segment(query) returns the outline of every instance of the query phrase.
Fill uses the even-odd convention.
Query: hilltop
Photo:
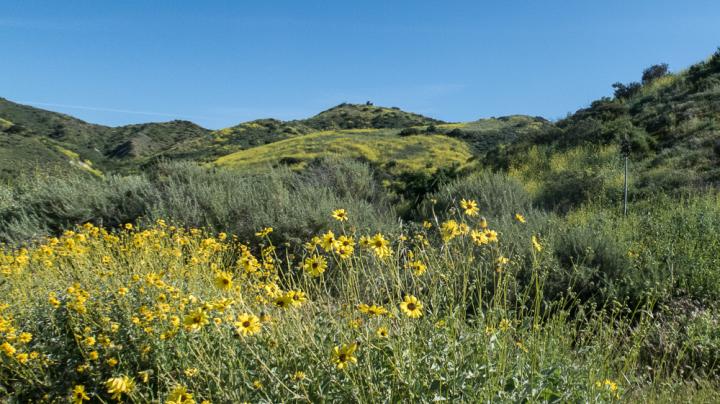
[[[372,128],[376,129],[385,128],[404,128],[414,126],[441,124],[445,122],[420,115],[403,111],[396,107],[390,108],[381,107],[370,104],[353,104],[343,103],[322,112],[311,118],[297,122],[301,124],[317,130],[350,129],[361,129]]]

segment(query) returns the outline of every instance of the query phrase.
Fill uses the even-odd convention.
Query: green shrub
[[[188,163],[162,164],[154,175],[154,181],[161,197],[152,209],[152,217],[168,219],[196,227],[208,227],[218,231],[232,232],[245,240],[252,240],[256,231],[267,226],[276,228],[275,237],[283,237],[282,241],[295,238],[305,238],[316,233],[320,229],[331,225],[330,211],[339,208],[347,209],[359,226],[386,229],[393,224],[391,209],[383,205],[368,168],[362,163],[337,164],[329,161],[315,163],[308,172],[299,174],[283,167],[253,174],[234,169],[207,168]]]
[[[395,220],[391,208],[368,166],[362,163],[321,160],[311,164],[307,171],[299,174],[283,167],[260,174],[245,173],[237,169],[221,169],[202,167],[193,163],[160,163],[148,174],[137,176],[111,176],[104,179],[63,173],[40,174],[21,179],[12,187],[0,187],[0,241],[17,243],[60,232],[81,223],[90,222],[110,227],[129,222],[163,219],[198,227],[208,227],[218,231],[232,232],[246,239],[252,238],[258,229],[268,226],[277,228],[284,237],[305,237],[331,224],[330,211],[339,208],[347,209],[358,225],[387,230]]]
[[[559,265],[551,271],[547,284],[550,294],[556,295],[569,290],[572,295],[585,302],[593,301],[602,306],[613,299],[623,301],[630,299],[633,306],[641,297],[638,290],[631,290],[627,276],[631,268],[631,264],[627,257],[627,248],[623,246],[623,242],[599,226],[587,227],[568,225],[558,229],[558,234],[552,247],[554,255]]]
[[[121,223],[133,221],[149,213],[148,209],[158,197],[152,185],[144,177],[132,176],[123,177],[113,176],[103,179],[75,172],[52,172],[32,174],[17,181],[10,190],[0,192],[3,196],[0,202],[0,241],[16,243],[52,234],[56,234],[79,223],[92,222],[113,227]]]
[[[451,207],[457,207],[461,198],[473,199],[478,202],[481,214],[491,217],[497,217],[503,215],[510,215],[520,212],[527,212],[531,207],[531,198],[517,179],[510,177],[506,174],[483,171],[456,180],[442,187],[438,191],[427,196],[419,209],[422,216],[426,218],[431,216],[432,208],[437,212],[445,212]]]

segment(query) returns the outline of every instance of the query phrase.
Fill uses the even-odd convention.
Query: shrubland
[[[399,220],[394,197],[368,163],[327,158],[311,162],[302,172],[282,167],[259,172],[182,163],[163,163],[140,175],[98,177],[54,172],[30,175],[0,192],[0,222],[6,244],[2,257],[2,363],[0,383],[4,395],[18,401],[74,399],[202,402],[347,400],[369,402],[388,400],[610,401],[665,396],[669,385],[701,401],[714,398],[720,343],[716,329],[720,244],[712,232],[720,223],[720,203],[713,192],[634,203],[627,217],[602,194],[566,211],[545,210],[537,203],[544,181],[526,181],[514,173],[479,171],[438,185]],[[559,159],[551,167],[569,167]]]

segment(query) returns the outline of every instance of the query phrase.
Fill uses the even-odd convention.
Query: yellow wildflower
[[[532,245],[535,251],[540,252],[542,251],[542,246],[539,241],[537,237],[534,234],[531,239]]]
[[[111,394],[111,398],[115,400],[120,400],[123,394],[129,394],[134,388],[134,381],[129,377],[125,375],[114,377],[109,379],[105,382],[105,386],[107,390],[108,394]]]
[[[203,326],[208,324],[209,322],[207,314],[202,308],[197,308],[186,316],[184,320],[185,327],[190,331],[196,331],[200,330]]]
[[[91,399],[90,398],[86,393],[86,391],[84,385],[75,385],[72,390],[71,395],[71,400],[73,404],[82,404],[83,401],[87,401]]]
[[[474,200],[468,200],[462,199],[460,203],[461,207],[464,211],[466,215],[471,216],[477,216],[479,212],[478,203]]]
[[[331,356],[331,362],[335,365],[337,369],[342,370],[346,368],[351,364],[357,363],[357,359],[354,355],[357,348],[357,343],[350,344],[343,344],[343,345],[334,347]]]
[[[171,391],[168,396],[166,400],[166,404],[195,404],[195,401],[193,397],[193,394],[189,393],[187,387],[180,385],[176,385]]]
[[[318,255],[314,255],[311,257],[306,259],[304,263],[303,268],[309,275],[316,277],[320,276],[327,268],[327,262],[324,257]]]
[[[420,318],[423,314],[422,310],[424,305],[414,296],[410,295],[406,295],[400,305],[401,310],[410,318]]]
[[[224,271],[220,271],[216,274],[215,281],[215,286],[219,289],[226,291],[231,289],[233,285],[233,276],[231,273]]]
[[[261,331],[261,326],[260,319],[256,316],[252,314],[248,313],[244,313],[238,316],[238,320],[234,323],[236,328],[238,332],[244,336],[253,335]]]
[[[269,234],[273,232],[273,228],[271,227],[267,227],[254,234],[258,237],[265,237],[269,235]]]
[[[337,209],[332,212],[332,217],[338,221],[347,221],[348,219],[348,215],[346,210],[344,209]]]

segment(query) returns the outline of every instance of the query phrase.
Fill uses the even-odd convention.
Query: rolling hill
[[[378,129],[349,129],[320,131],[233,153],[219,158],[216,163],[221,166],[232,166],[250,169],[260,169],[274,165],[282,164],[297,168],[301,168],[311,160],[330,155],[363,160],[382,167],[391,173],[414,172],[424,171],[433,172],[439,168],[446,168],[454,165],[460,167],[471,163],[473,156],[467,143],[441,134],[427,134],[408,136],[401,136],[398,130]]]
[[[261,119],[218,130],[209,130],[187,121],[175,121],[111,127],[91,124],[67,115],[19,104],[0,98],[0,131],[3,148],[3,158],[0,164],[0,175],[9,178],[32,167],[54,166],[97,167],[102,171],[117,172],[137,171],[150,162],[159,159],[211,162],[220,157],[251,148],[323,130],[344,129],[376,129],[403,128],[415,125],[441,124],[441,121],[397,109],[355,104],[340,104],[306,120],[282,121],[274,119]]]

